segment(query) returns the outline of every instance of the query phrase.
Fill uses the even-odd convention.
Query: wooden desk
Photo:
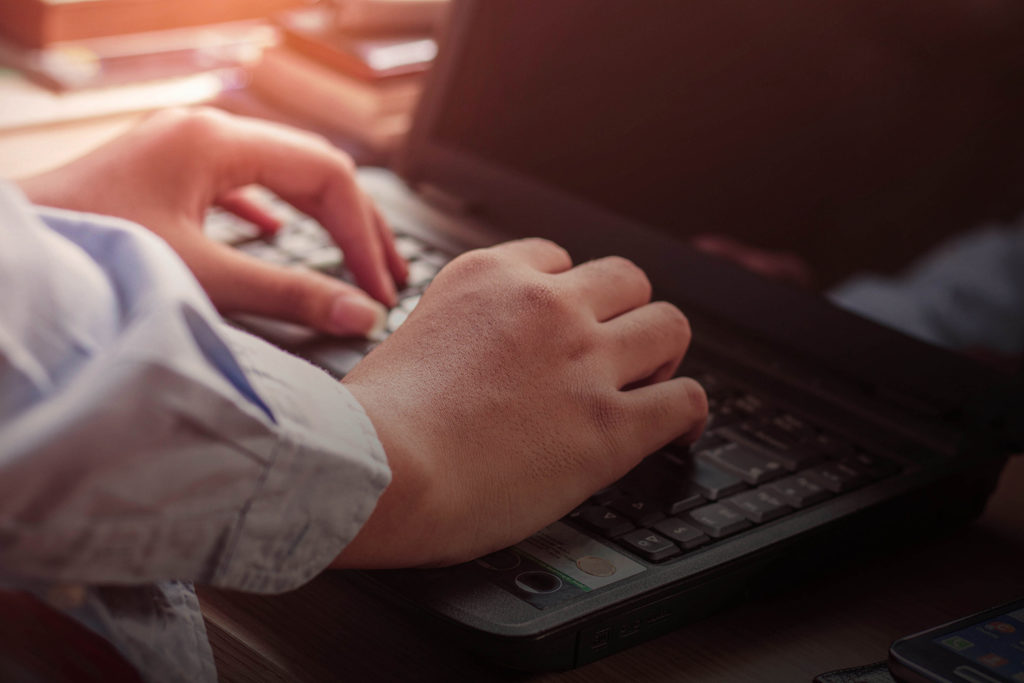
[[[807,681],[826,670],[884,660],[890,642],[899,637],[1024,595],[1024,456],[1011,461],[983,517],[941,539],[908,545],[886,557],[871,557],[770,598],[748,603],[572,672],[534,675],[504,670],[482,663],[411,622],[401,613],[363,592],[338,571],[323,576],[301,589],[282,596],[256,596],[206,589],[199,591],[222,680],[229,682],[278,681],[528,681],[532,683],[656,682],[753,683]]]

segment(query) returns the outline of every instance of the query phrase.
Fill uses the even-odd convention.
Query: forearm
[[[370,513],[390,474],[370,423],[347,390],[317,368],[223,325],[183,266],[154,237],[140,238],[124,225],[82,226],[70,215],[53,214],[50,230],[23,214],[23,242],[9,250],[1,273],[5,290],[25,293],[3,309],[5,338],[0,339],[0,442],[4,458],[0,462],[0,564],[5,574],[36,580],[99,583],[144,583],[164,579],[205,581],[249,590],[272,591],[296,587],[329,564]],[[33,262],[33,254],[48,259],[48,267]]]

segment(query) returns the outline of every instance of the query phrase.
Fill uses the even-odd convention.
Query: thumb
[[[320,331],[341,336],[372,336],[383,331],[388,310],[356,287],[314,271],[265,263],[225,245],[203,240],[185,259],[217,308],[223,313],[251,313],[302,324]]]

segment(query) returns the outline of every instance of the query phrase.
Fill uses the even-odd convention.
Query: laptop
[[[364,168],[359,179],[397,231],[399,248],[410,261],[410,282],[388,320],[389,332],[400,327],[437,271],[461,251],[515,237],[544,236],[566,246],[577,262],[610,254],[622,254],[646,269],[657,297],[679,304],[691,320],[695,340],[680,372],[700,379],[709,393],[712,417],[706,434],[690,448],[669,445],[648,457],[619,483],[596,493],[573,512],[515,546],[454,568],[359,572],[359,580],[433,630],[444,629],[455,642],[503,665],[535,671],[574,668],[649,639],[729,605],[893,544],[905,544],[979,515],[1006,459],[993,431],[978,429],[971,406],[995,378],[963,359],[837,309],[819,295],[771,282],[689,248],[693,213],[670,170],[698,134],[684,125],[686,98],[656,96],[679,76],[670,40],[678,3],[656,3],[641,14],[632,3],[595,3],[585,0],[525,4],[514,0],[458,0],[397,173]],[[299,263],[347,278],[343,258],[316,224],[296,213],[275,239],[255,239],[215,212],[209,226],[254,255],[285,263]],[[342,378],[377,342],[327,339],[302,330],[247,321],[273,341]]]

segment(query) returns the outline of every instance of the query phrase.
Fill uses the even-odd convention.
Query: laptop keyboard
[[[569,523],[604,538],[652,563],[666,562],[756,526],[768,523],[901,472],[899,465],[823,429],[791,411],[772,406],[770,401],[711,369],[696,367],[689,358],[685,368],[708,392],[710,415],[707,429],[696,443],[688,446],[670,445],[646,458],[617,483],[598,492],[564,519]],[[209,211],[204,229],[211,237],[273,264],[311,268],[354,284],[343,255],[320,225],[269,193],[260,198],[282,219],[282,227],[273,237],[261,237],[253,225],[216,208]],[[396,246],[409,263],[408,285],[398,293],[398,304],[389,314],[385,334],[393,333],[415,308],[425,287],[451,257],[414,237],[396,229]],[[340,378],[377,344],[373,341],[318,339],[294,350]]]
[[[760,524],[764,524],[899,473],[899,465],[818,428],[792,412],[771,407],[767,400],[723,379],[713,371],[687,369],[708,391],[710,414],[708,428],[697,442],[689,446],[671,445],[648,457],[616,484],[596,494],[569,515],[568,520],[615,542],[652,563],[663,562]]]

